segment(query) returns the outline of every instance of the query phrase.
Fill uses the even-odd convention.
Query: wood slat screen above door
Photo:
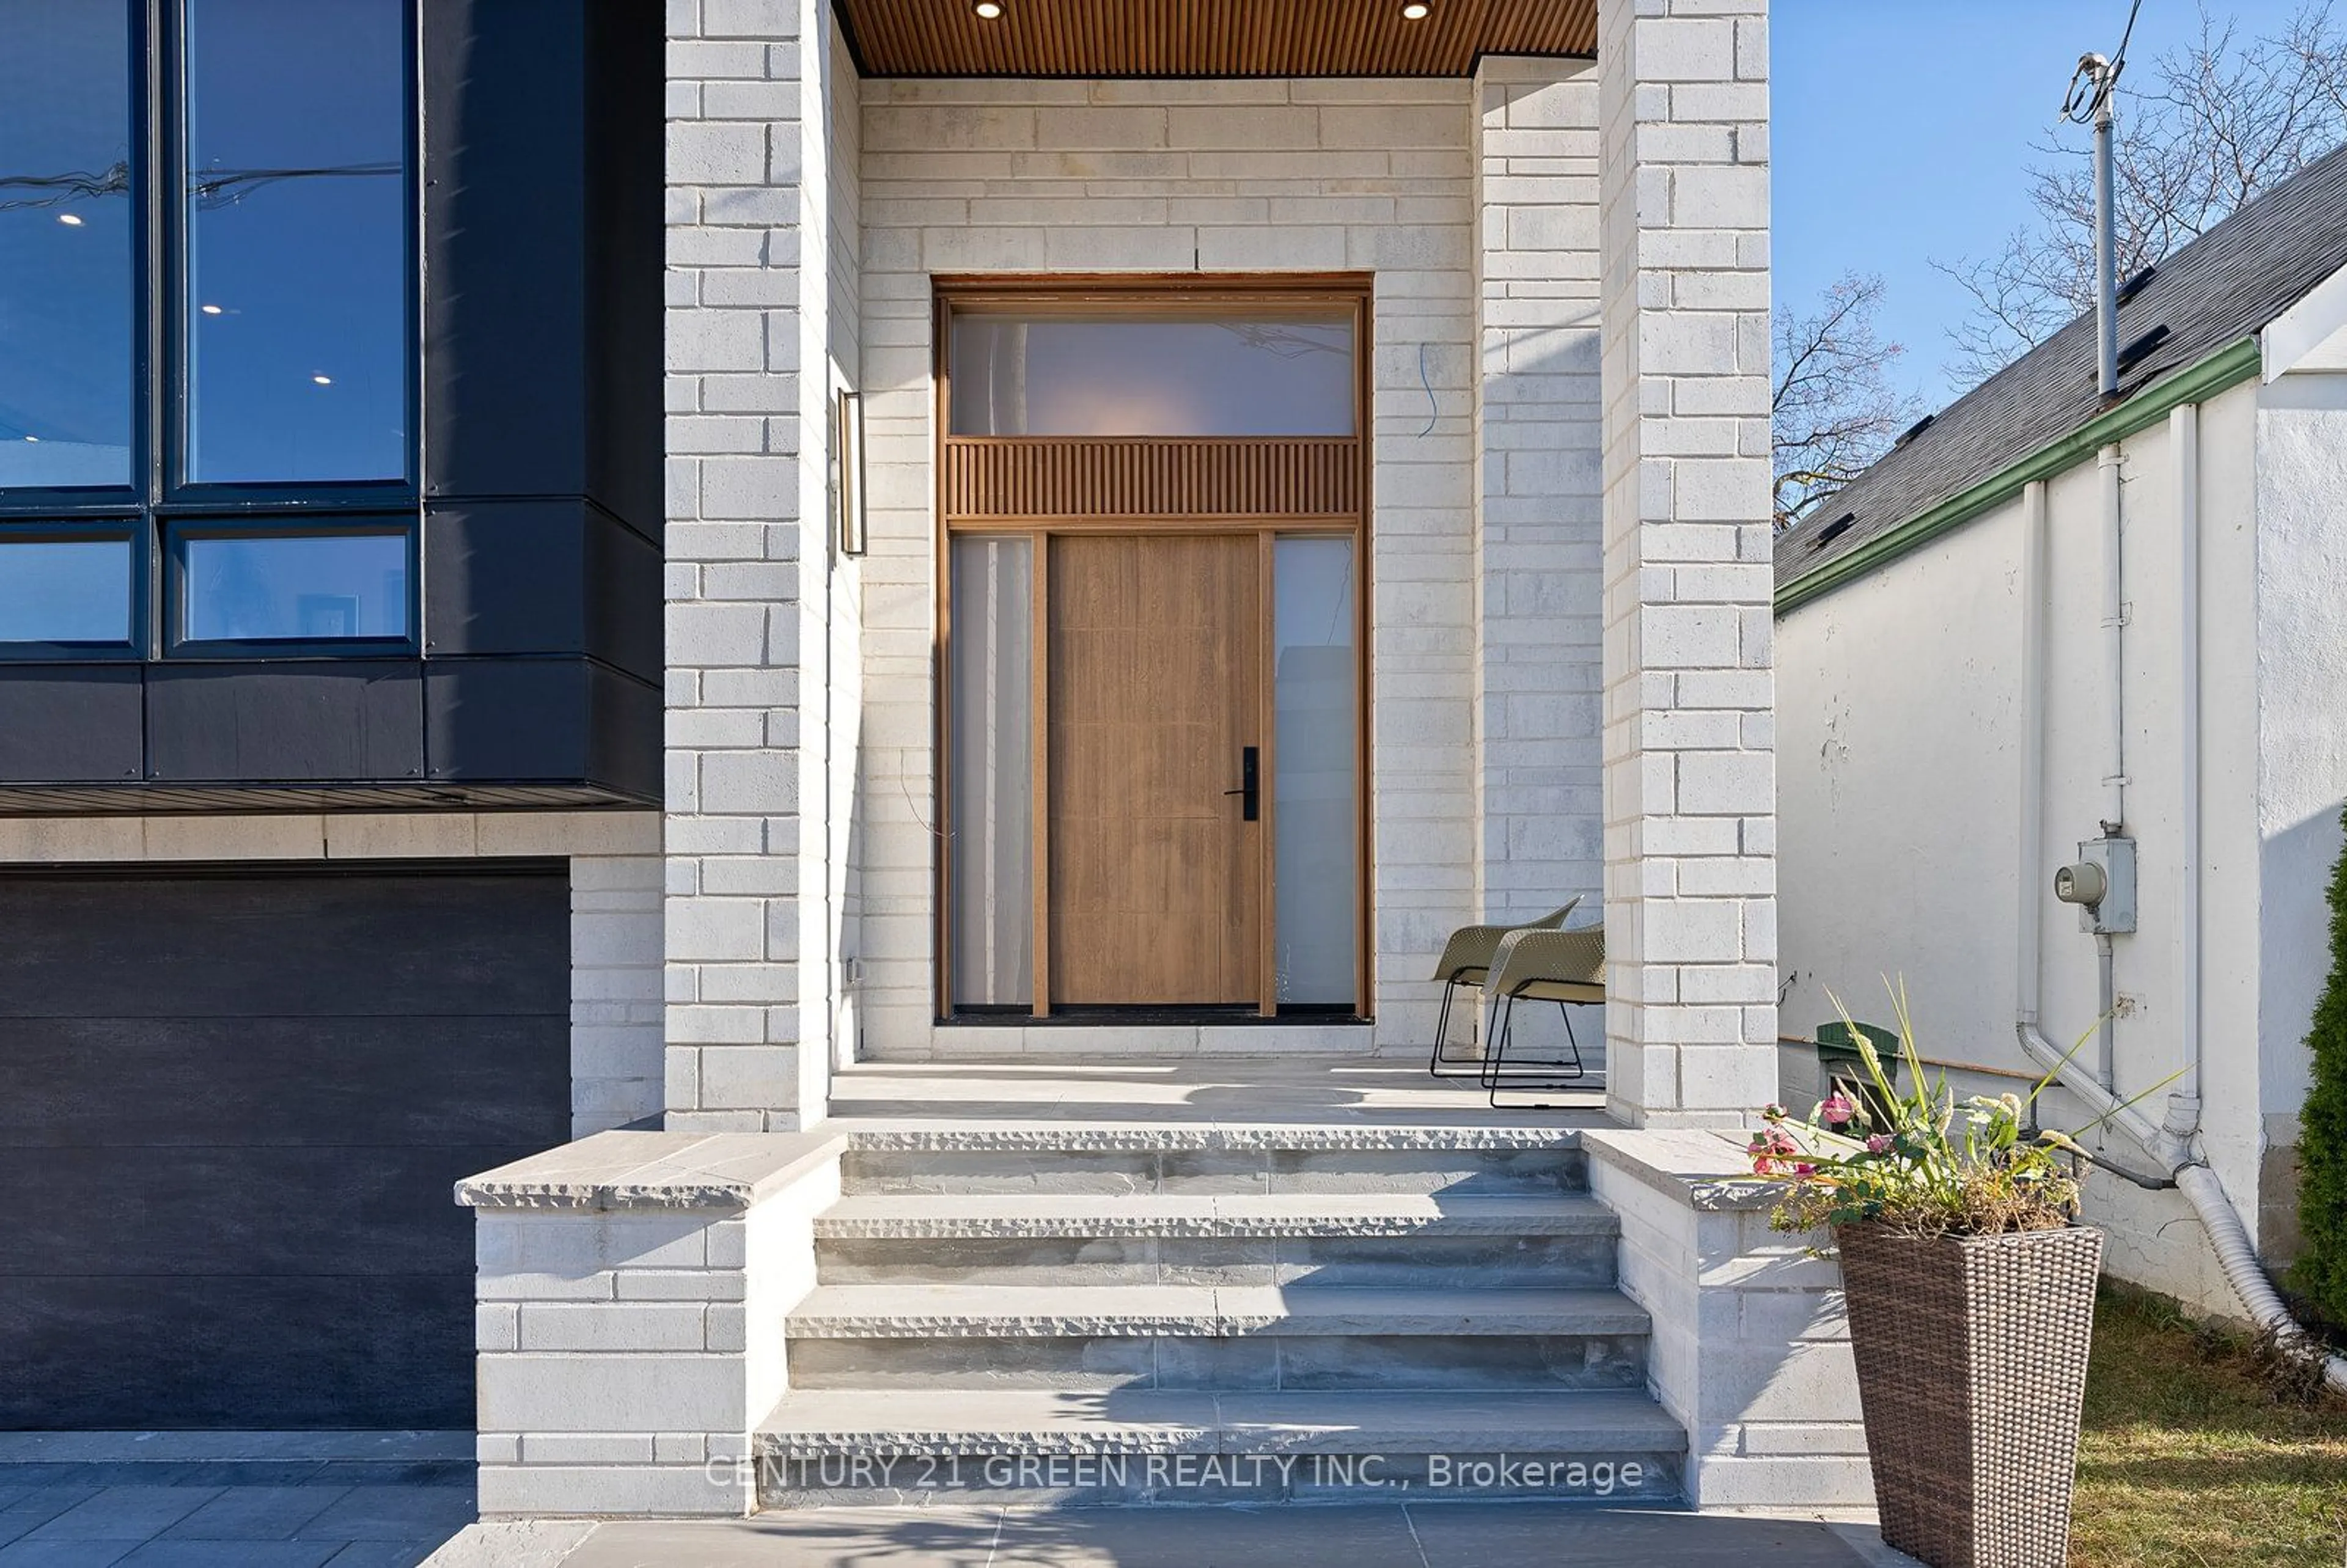
[[[1483,55],[1589,56],[1596,49],[1595,0],[1438,0],[1422,19],[1405,18],[1398,0],[1005,0],[1000,15],[981,19],[968,0],[843,0],[841,11],[858,68],[865,76],[1099,77],[1466,77]]]
[[[1361,511],[1362,444],[1353,437],[1134,438],[948,437],[945,443],[944,505],[949,525],[986,519],[1084,517],[1225,517],[1350,518]]]

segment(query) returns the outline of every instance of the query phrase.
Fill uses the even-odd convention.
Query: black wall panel
[[[593,499],[628,525],[657,539],[661,523],[662,198],[664,33],[659,6],[577,0],[424,0],[426,498],[564,496]]]
[[[472,1216],[449,1200],[455,1180],[562,1142],[568,1135],[568,887],[561,876],[515,866],[467,866],[456,873],[354,874],[315,866],[210,875],[57,875],[0,879],[0,1177],[11,1193],[0,1249],[0,1428],[468,1428],[472,1421]]]
[[[663,673],[660,616],[643,614],[643,607],[660,605],[660,548],[588,501],[566,499],[438,503],[427,509],[425,548],[427,596],[425,651],[429,658],[507,654],[579,654],[599,659],[643,680],[657,682]]]
[[[420,780],[424,777],[422,667],[411,660],[149,666],[148,680],[149,777],[159,782],[203,781]]]
[[[552,764],[563,778],[579,778],[635,798],[658,799],[660,793],[659,754],[634,743],[647,723],[656,731],[661,722],[661,689],[619,671],[579,660],[443,659],[427,665],[425,700],[430,778],[436,782],[492,784],[533,782],[541,776],[527,770]]]
[[[141,667],[134,664],[87,665],[0,664],[0,783],[123,781],[138,779],[143,769],[143,692]]]

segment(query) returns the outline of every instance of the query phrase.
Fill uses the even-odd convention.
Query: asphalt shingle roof
[[[2096,389],[2096,324],[2089,312],[1942,410],[1922,432],[1890,452],[1774,544],[1775,580],[1780,589],[2082,426],[2103,409]],[[2117,340],[2122,350],[2163,324],[2168,334],[2119,378],[2123,399],[2258,331],[2347,262],[2347,148],[2341,148],[2255,200],[2159,262],[2153,277],[2119,308]],[[1847,514],[1855,519],[1823,544],[1819,536]]]

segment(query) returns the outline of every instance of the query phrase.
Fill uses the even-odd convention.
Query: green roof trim
[[[1917,514],[1816,569],[1776,589],[1774,613],[1783,615],[1956,528],[2015,496],[2029,483],[2052,477],[2086,459],[2105,445],[2123,439],[2159,421],[2177,406],[2199,402],[2258,374],[2260,364],[2260,342],[2254,333],[2161,380],[2020,460]]]

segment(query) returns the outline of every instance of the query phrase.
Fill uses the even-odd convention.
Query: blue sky
[[[2033,144],[2045,138],[2079,54],[2116,47],[2128,0],[1778,0],[1771,13],[1775,288],[1778,302],[1805,309],[1843,272],[1880,274],[1886,286],[1883,334],[1907,347],[1895,376],[1936,408],[1954,394],[1942,369],[1949,351],[1943,325],[1962,313],[1968,296],[1930,264],[1989,254],[2031,214],[2026,194]],[[2131,83],[2147,79],[2153,57],[2198,36],[2196,0],[2144,0],[2129,52]],[[2212,15],[2238,17],[2242,36],[2279,31],[2293,8],[2291,0],[2209,0]],[[2062,127],[2059,135],[2085,147],[2084,128]]]

